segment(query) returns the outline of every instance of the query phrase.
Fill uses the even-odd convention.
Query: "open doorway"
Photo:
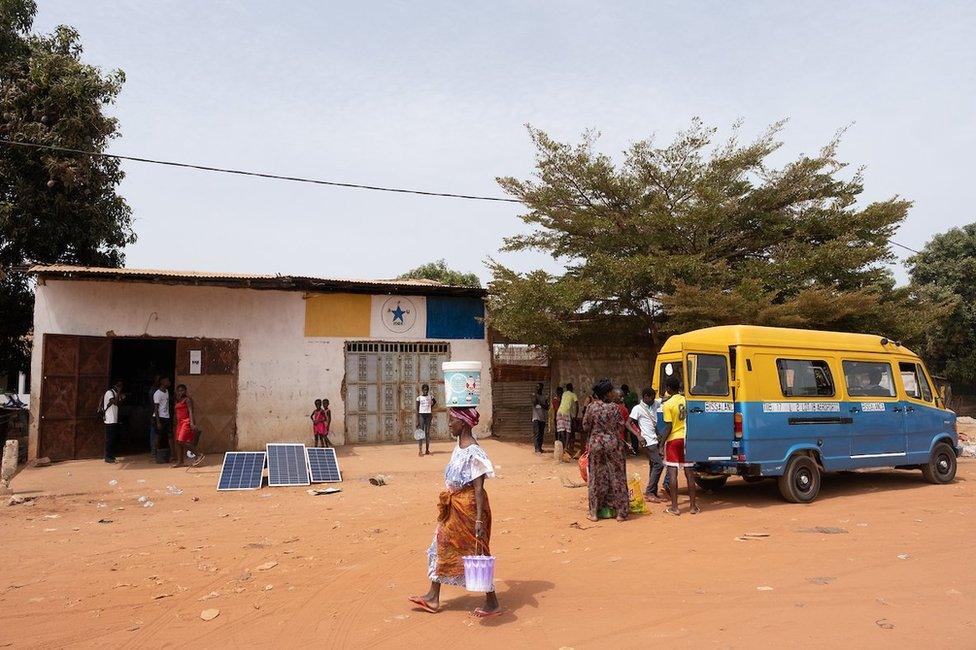
[[[111,363],[111,379],[123,381],[126,398],[120,409],[117,451],[120,455],[146,453],[150,451],[149,430],[153,407],[151,396],[154,382],[161,377],[175,378],[176,341],[172,339],[133,339],[117,338],[112,340]]]

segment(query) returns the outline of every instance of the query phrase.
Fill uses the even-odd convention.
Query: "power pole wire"
[[[322,180],[216,167],[107,153],[86,151],[77,149],[0,138],[0,144],[60,152],[131,161],[212,172],[313,184],[347,188],[426,196],[448,198],[522,204],[520,200],[511,198],[439,192]],[[921,252],[889,239],[891,244],[916,254]]]
[[[224,168],[122,155],[87,151],[70,148],[11,140],[0,138],[0,144],[60,152],[123,160],[237,175],[349,188],[437,197],[512,203],[523,203],[518,199],[417,190],[332,181]]]

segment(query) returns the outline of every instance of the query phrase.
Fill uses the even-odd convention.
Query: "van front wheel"
[[[952,482],[954,480],[957,468],[957,462],[955,453],[951,446],[944,442],[939,442],[933,449],[929,462],[922,466],[922,473],[926,481],[936,484],[944,484]]]
[[[779,488],[783,498],[792,503],[808,503],[813,501],[819,493],[821,482],[821,476],[819,468],[814,460],[808,456],[796,455],[790,459],[783,475],[779,477],[778,482]]]

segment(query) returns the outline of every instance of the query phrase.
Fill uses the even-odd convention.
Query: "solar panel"
[[[330,482],[342,482],[341,474],[335,450],[334,448],[315,447],[306,449],[307,453],[310,471],[310,478],[313,483]]]
[[[271,443],[266,445],[268,461],[268,486],[310,485],[308,466],[308,462],[305,445],[297,443]]]
[[[247,490],[258,489],[262,486],[263,478],[262,474],[265,464],[265,452],[242,451],[226,452],[225,454],[217,486],[217,491],[228,490]]]

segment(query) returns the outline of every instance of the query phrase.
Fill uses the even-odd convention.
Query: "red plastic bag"
[[[583,481],[588,483],[588,460],[589,454],[588,449],[580,456],[578,461],[580,473]]]

